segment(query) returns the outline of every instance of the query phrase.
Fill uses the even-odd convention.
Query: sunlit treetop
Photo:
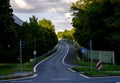
[[[50,20],[42,19],[44,20],[41,20],[38,22],[39,24],[40,25],[44,28],[46,28],[53,31],[54,32],[55,31],[54,26]]]

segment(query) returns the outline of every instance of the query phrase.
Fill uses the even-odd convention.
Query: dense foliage
[[[14,22],[13,15],[13,11],[10,5],[10,4],[9,0],[0,0],[0,62],[10,63],[11,62],[19,62],[20,53],[19,51],[20,47],[19,45],[19,41],[22,40],[22,45],[23,57],[22,57],[24,62],[27,61],[29,61],[29,59],[37,57],[49,51],[50,50],[57,44],[58,40],[55,32],[54,27],[51,21],[44,19],[38,22],[38,19],[34,16],[29,19],[29,22],[24,22],[22,26],[19,25]],[[34,54],[33,56],[33,51],[35,51],[37,52],[36,57]]]
[[[74,13],[73,23],[72,23],[75,28],[76,28],[75,31],[74,36],[76,41],[82,45],[86,47],[88,47],[88,43],[91,38],[93,42],[93,49],[98,50],[113,50],[115,51],[116,61],[118,63],[120,63],[119,61],[120,59],[120,28],[119,30],[120,26],[120,0],[78,0],[77,2],[72,5],[71,9]]]
[[[54,30],[54,26],[53,26],[51,21],[45,19],[41,20],[38,22],[36,17],[34,16],[30,18],[29,21],[30,22],[25,22],[22,27],[20,31],[21,31],[20,35],[23,42],[24,40],[24,49],[23,47],[24,55],[23,53],[24,59],[28,59],[29,60],[30,58],[34,58],[39,56],[45,53],[50,50],[57,44],[58,40]],[[33,55],[33,51],[36,50],[37,54],[36,56]]]
[[[16,29],[17,29],[15,25],[12,12],[13,12],[13,11],[9,3],[9,0],[0,0],[0,62],[11,61],[12,63],[11,58],[15,59],[17,57],[15,56],[18,52],[17,49],[17,45],[18,41],[17,38],[17,34]],[[15,61],[14,59],[13,61]]]
[[[62,32],[63,31],[59,32],[58,31],[57,37],[58,35],[58,38],[70,40],[74,40],[73,34],[75,30],[74,28],[71,30],[66,30],[66,29]]]

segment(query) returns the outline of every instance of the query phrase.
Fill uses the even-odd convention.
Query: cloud
[[[35,8],[30,4],[27,3],[26,0],[14,0],[14,2],[18,8],[23,9],[30,10]]]
[[[59,30],[70,29],[72,28],[71,24],[72,20],[71,11],[70,13],[70,8],[72,4],[72,2],[78,1],[76,0],[10,0],[12,8],[13,8],[14,12],[14,14],[21,18],[24,21],[29,20],[29,16],[30,17],[33,15],[37,17],[38,17],[39,20],[43,19],[44,18],[45,18],[52,21],[55,26],[56,31],[58,32]]]
[[[41,13],[39,12],[54,12],[63,13],[71,11],[70,10],[70,5],[71,5],[73,1],[76,1],[74,0],[11,0],[11,4],[14,10],[14,12],[27,13],[34,12],[38,13],[37,12]]]

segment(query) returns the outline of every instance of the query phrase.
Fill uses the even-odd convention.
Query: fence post
[[[113,50],[113,58],[112,62],[113,60],[113,65],[115,65],[115,61],[114,52]]]
[[[99,61],[102,61],[102,54],[101,53],[103,52],[99,51]]]

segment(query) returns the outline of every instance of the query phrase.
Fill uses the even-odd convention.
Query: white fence
[[[112,63],[114,66],[115,62],[115,56],[114,51],[102,51],[92,50],[92,58],[96,60],[100,60],[102,62],[108,63]],[[85,54],[84,52],[84,54],[87,58],[91,58],[90,53],[90,51],[88,49]],[[74,40],[75,45],[80,49],[83,47],[81,46],[76,42]]]
[[[115,62],[114,51],[99,51],[93,50],[92,53],[92,59],[99,60],[102,62],[115,64]],[[90,52],[89,54],[90,51],[88,49],[87,54],[88,58],[91,58],[90,54],[89,56]]]

